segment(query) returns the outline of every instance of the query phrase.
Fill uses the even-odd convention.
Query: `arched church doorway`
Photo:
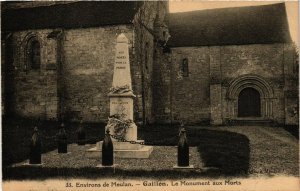
[[[260,94],[256,89],[252,88],[251,87],[243,89],[239,94],[238,99],[238,117],[260,117],[261,115],[261,105]]]

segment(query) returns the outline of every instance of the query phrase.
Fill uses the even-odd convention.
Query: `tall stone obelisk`
[[[133,120],[133,102],[135,95],[133,94],[131,81],[130,66],[128,46],[128,40],[124,34],[120,34],[117,38],[116,53],[115,57],[114,70],[113,78],[112,87],[109,94],[110,106],[110,115],[108,123],[105,130],[109,129],[111,135],[118,135],[118,132],[115,131],[121,128],[118,127],[119,124],[127,124],[128,125],[124,134],[122,138],[128,141],[135,141],[135,143],[142,143],[140,144],[132,144],[129,142],[119,141],[113,138],[112,137],[115,156],[118,158],[148,158],[153,150],[153,146],[143,145],[144,140],[137,140],[137,127]],[[101,154],[102,144],[102,140],[96,144],[96,147],[87,150],[86,156],[90,157],[97,157]]]
[[[115,57],[114,71],[113,78],[112,87],[117,87],[128,86],[128,90],[132,90],[132,85],[130,72],[129,55],[128,44],[128,40],[126,36],[122,33],[117,38],[116,50]]]
[[[126,36],[122,33],[117,38],[116,52],[115,59],[113,79],[111,91],[108,96],[110,100],[110,116],[116,115],[121,116],[122,120],[132,120],[132,122],[126,133],[124,137],[126,140],[130,140],[137,141],[137,127],[133,121],[133,99],[135,96],[132,91],[131,75],[130,70],[129,54],[128,45],[128,40]],[[114,130],[110,128],[110,133],[114,135]],[[109,123],[108,126],[109,128]]]

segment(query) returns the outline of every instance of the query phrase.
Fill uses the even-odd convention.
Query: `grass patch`
[[[187,135],[190,146],[195,146],[197,147],[205,166],[206,167],[210,168],[210,171],[217,171],[219,174],[236,176],[237,175],[244,175],[248,173],[249,168],[250,148],[249,143],[249,139],[244,135],[237,133],[225,131],[203,129],[187,128]],[[143,135],[147,143],[154,145],[177,145],[178,140],[177,133],[178,135],[177,127],[171,129],[170,127],[153,127],[143,131]]]
[[[299,140],[299,126],[297,125],[286,125],[285,124],[284,129],[290,133],[292,135]]]
[[[226,175],[243,175],[248,173],[250,156],[250,150],[249,141],[247,137],[243,135],[236,133],[225,131],[221,131],[201,129],[193,133],[195,136],[193,140],[197,146],[202,158],[204,164],[208,167],[214,167],[218,168],[220,173]],[[197,137],[201,139],[197,141]]]
[[[211,127],[207,128],[187,127],[187,134],[189,145],[197,147],[203,167],[202,171],[193,171],[187,172],[164,169],[160,169],[163,162],[158,160],[153,169],[142,168],[153,161],[147,159],[141,162],[141,169],[117,168],[115,172],[107,169],[97,169],[92,166],[99,164],[100,160],[91,162],[79,155],[62,162],[69,163],[58,167],[54,162],[52,166],[36,167],[9,167],[9,164],[20,162],[28,159],[30,137],[33,131],[35,121],[29,120],[15,120],[3,123],[3,178],[6,179],[40,179],[52,177],[69,177],[92,178],[104,177],[107,178],[132,178],[149,177],[166,178],[170,179],[175,178],[198,177],[243,177],[254,174],[273,175],[267,171],[272,170],[283,174],[296,175],[298,171],[297,161],[298,157],[297,147],[281,141],[271,136],[283,138],[285,134],[285,139],[289,140],[290,135],[281,128],[261,127]],[[138,138],[144,140],[147,145],[167,146],[176,146],[178,141],[178,126],[154,125],[138,129]],[[55,150],[57,147],[55,137],[59,127],[57,123],[48,121],[41,124],[40,129],[41,136],[43,137],[43,153]],[[103,139],[105,124],[84,124],[86,128],[87,139],[91,144]],[[66,129],[69,135],[68,143],[76,143],[76,131],[79,125],[75,123],[67,125]],[[73,160],[86,160],[87,165],[83,167],[79,165],[75,167],[73,164],[80,164]],[[264,128],[264,131],[272,132],[272,136],[262,132],[259,128]],[[171,151],[167,157],[176,157]],[[131,161],[127,161],[125,164],[131,166]],[[161,154],[165,154],[162,148]],[[76,145],[74,151],[78,150]]]
[[[3,153],[2,151],[3,156],[2,160],[3,166],[7,166],[15,163],[23,161],[29,158],[29,148],[31,137],[33,132],[34,126],[38,125],[40,135],[42,139],[42,153],[48,152],[57,148],[56,133],[57,135],[60,124],[55,121],[48,121],[38,122],[37,120],[29,119],[15,119],[13,120],[3,120],[2,125],[2,134],[3,146],[2,144]],[[87,143],[91,144],[96,142],[102,140],[104,136],[104,130],[105,124],[84,123],[87,138],[88,137]],[[76,131],[78,128],[79,123],[71,123],[66,125],[66,130],[68,137],[68,144],[76,143],[77,139]]]

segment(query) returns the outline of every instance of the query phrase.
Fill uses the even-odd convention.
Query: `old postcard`
[[[51,191],[172,190],[209,190],[294,191],[299,190],[299,77],[298,1],[202,1],[191,1],[1,1],[1,50],[2,190],[7,191]]]

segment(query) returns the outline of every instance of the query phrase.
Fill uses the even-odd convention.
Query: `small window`
[[[166,39],[166,31],[163,31],[163,38]]]
[[[40,69],[41,62],[40,59],[40,45],[39,41],[35,38],[31,38],[28,42],[27,47],[27,59],[26,68],[27,70],[31,69],[36,70]]]
[[[182,63],[182,67],[181,68],[183,77],[188,77],[189,75],[188,63],[188,59],[186,58],[184,59],[183,59]]]

